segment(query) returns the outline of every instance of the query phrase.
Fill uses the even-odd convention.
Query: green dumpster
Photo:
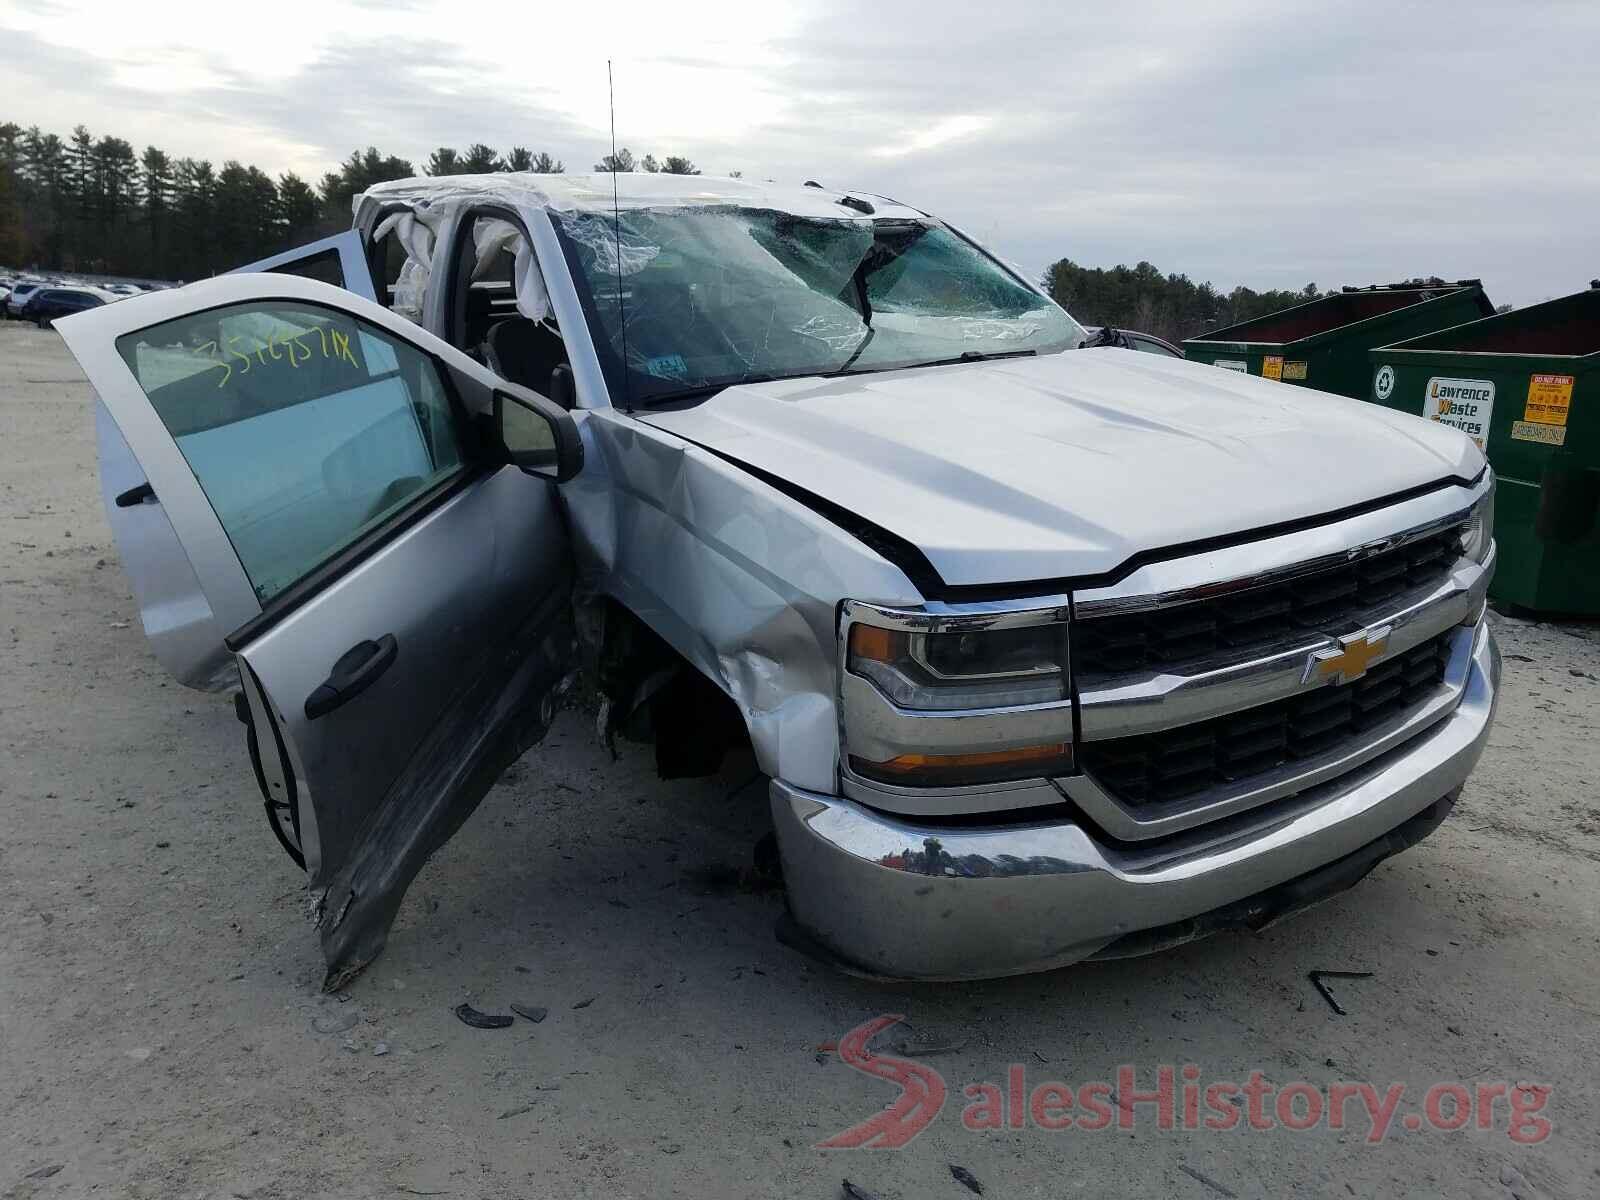
[[[1412,283],[1343,288],[1341,292],[1184,341],[1185,356],[1192,360],[1361,399],[1370,395],[1369,349],[1488,316],[1494,311],[1477,279],[1429,286]]]
[[[1498,564],[1490,594],[1498,600],[1539,612],[1600,616],[1600,363],[1600,280],[1590,290],[1370,351],[1370,400],[1461,428],[1484,447],[1498,477],[1495,511]]]

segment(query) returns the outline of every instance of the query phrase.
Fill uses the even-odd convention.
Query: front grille
[[[1307,761],[1357,741],[1384,722],[1415,709],[1431,697],[1442,684],[1449,656],[1449,632],[1379,664],[1354,683],[1316,689],[1289,699],[1157,733],[1082,743],[1078,747],[1079,764],[1115,798],[1133,808],[1177,801],[1216,786],[1239,783],[1285,764]]]
[[[1071,626],[1072,667],[1077,678],[1175,669],[1213,654],[1288,643],[1308,632],[1345,633],[1359,624],[1356,614],[1417,588],[1442,581],[1459,557],[1459,527],[1451,527],[1365,558],[1276,583],[1143,612],[1078,620]]]

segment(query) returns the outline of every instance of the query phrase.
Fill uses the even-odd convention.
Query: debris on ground
[[[929,1056],[960,1051],[968,1044],[968,1039],[952,1042],[915,1042],[903,1039],[892,1044],[895,1053],[909,1057]]]
[[[1342,1016],[1348,1015],[1347,1011],[1341,1006],[1323,980],[1328,979],[1363,979],[1373,977],[1373,973],[1369,971],[1314,970],[1308,973],[1308,977],[1320,994],[1336,1014]]]
[[[40,1167],[26,1174],[25,1178],[31,1180],[44,1180],[52,1177],[64,1169],[65,1164],[58,1163]]]
[[[359,1023],[361,1015],[359,1010],[352,1008],[345,1008],[341,1011],[336,1011],[314,1018],[312,1025],[314,1031],[320,1034],[333,1034],[345,1032]]]
[[[842,1181],[841,1194],[844,1200],[881,1200],[877,1194],[864,1189],[845,1178]]]
[[[387,1056],[390,1052],[390,1047],[386,1041],[380,1041],[375,1044],[373,1051],[373,1056]]]
[[[1544,1195],[1537,1189],[1514,1167],[1508,1164],[1502,1166],[1499,1173],[1500,1184],[1506,1189],[1505,1200],[1545,1200]]]
[[[534,1103],[530,1103],[519,1107],[502,1112],[497,1118],[497,1120],[505,1120],[531,1112],[538,1106]]]
[[[572,1006],[574,1010],[584,1009],[590,1006],[596,998],[592,996],[576,1003]]]
[[[526,1005],[514,1002],[508,1005],[513,1013],[533,1023],[540,1023],[548,1016],[548,1008],[540,1006]]]
[[[1180,1163],[1177,1168],[1184,1173],[1218,1194],[1231,1200],[1238,1200],[1237,1193],[1201,1172],[1184,1164]]]
[[[983,1185],[970,1171],[963,1167],[955,1164],[947,1164],[953,1178],[975,1194],[982,1195],[984,1191]]]
[[[514,1021],[513,1016],[502,1014],[487,1014],[479,1011],[466,1003],[461,1003],[453,1010],[456,1016],[465,1024],[471,1027],[481,1029],[496,1029],[510,1027]]]

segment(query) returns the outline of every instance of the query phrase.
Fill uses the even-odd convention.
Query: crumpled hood
[[[798,485],[919,546],[948,586],[1015,583],[1104,573],[1137,553],[1323,514],[1453,476],[1476,477],[1484,458],[1469,438],[1453,429],[1369,404],[1187,361],[1109,348],[828,379],[789,380],[729,388],[692,409],[639,414],[651,424]]]

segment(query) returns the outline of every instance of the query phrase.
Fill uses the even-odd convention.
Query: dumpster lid
[[[1426,283],[1411,281],[1401,283],[1342,288],[1339,292],[1185,340],[1186,344],[1220,342],[1283,345],[1325,335],[1420,304],[1473,292],[1481,299],[1480,309],[1484,317],[1492,313],[1492,307],[1483,296],[1481,280],[1471,279],[1452,282]]]
[[[1459,325],[1380,348],[1385,353],[1391,350],[1527,355],[1582,358],[1600,355],[1600,289],[1593,283],[1589,289],[1549,301]]]

